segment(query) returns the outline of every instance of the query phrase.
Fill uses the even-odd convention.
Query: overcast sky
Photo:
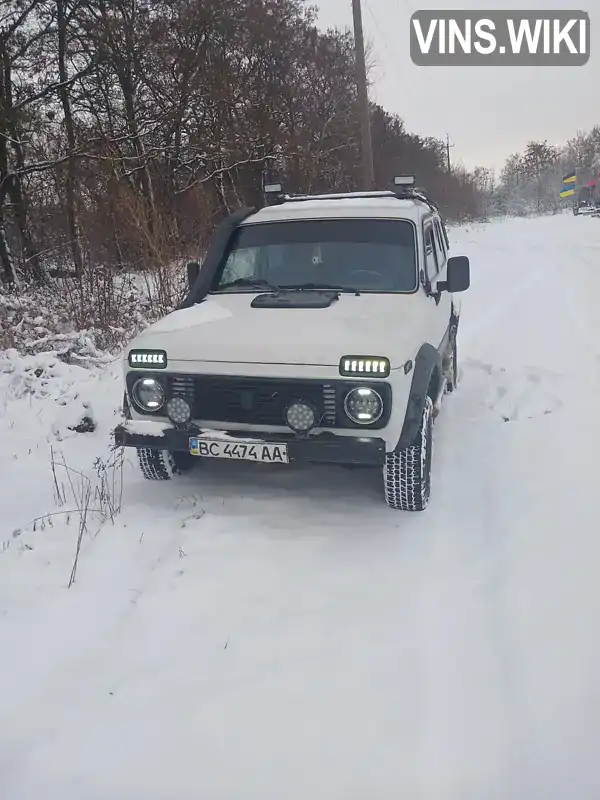
[[[586,130],[600,123],[600,70],[599,39],[596,26],[600,26],[600,0],[459,0],[362,0],[364,29],[376,63],[373,69],[373,99],[402,117],[409,131],[423,135],[444,138],[448,132],[454,146],[450,156],[470,168],[478,164],[500,169],[509,154],[523,150],[529,140],[548,140],[550,144],[562,145],[579,130]],[[482,12],[495,9],[550,10],[587,10],[591,20],[591,56],[586,66],[562,68],[552,67],[417,67],[411,62],[409,48],[409,21],[413,12],[425,9],[461,9]],[[309,0],[309,4],[319,6],[319,27],[352,27],[352,0]]]

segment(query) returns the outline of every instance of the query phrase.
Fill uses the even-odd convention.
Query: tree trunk
[[[0,128],[0,275],[2,282],[11,285],[16,284],[16,273],[12,256],[10,249],[6,232],[4,210],[4,206],[7,193],[7,187],[9,178],[7,172],[7,163],[6,140],[2,135],[2,131]],[[0,101],[2,96],[0,84]],[[0,117],[0,125],[2,121]]]
[[[80,241],[77,210],[76,205],[76,172],[75,151],[76,145],[73,118],[68,85],[68,72],[66,63],[67,35],[68,19],[66,13],[66,0],[56,0],[58,31],[58,63],[60,87],[59,93],[64,115],[64,121],[68,150],[67,171],[65,185],[65,194],[66,212],[70,245],[76,276],[80,278],[83,272],[83,259]]]
[[[3,283],[13,286],[16,282],[16,273],[7,237],[5,225],[4,206],[6,197],[8,174],[8,162],[7,139],[8,132],[7,99],[7,92],[5,86],[5,82],[9,74],[6,68],[7,58],[4,36],[0,33],[0,277]]]
[[[13,208],[13,214],[19,230],[25,262],[24,273],[33,279],[36,284],[42,286],[46,281],[46,276],[43,268],[38,250],[35,244],[29,228],[27,205],[26,197],[23,191],[19,175],[12,172],[7,181],[9,194]]]
[[[148,215],[149,231],[153,231],[155,219],[155,203],[153,187],[144,146],[139,130],[137,116],[134,105],[134,92],[130,73],[122,75],[120,81],[125,103],[128,126],[136,156],[140,178],[140,183]]]
[[[13,215],[17,223],[20,235],[22,248],[25,259],[25,271],[39,286],[45,282],[45,276],[39,255],[29,228],[26,197],[21,184],[20,174],[24,169],[24,156],[20,138],[20,132],[13,109],[12,96],[12,65],[4,37],[0,36],[0,56],[1,66],[0,93],[0,180],[2,188],[0,195],[0,213],[2,213],[6,196],[11,198]],[[10,168],[7,140],[11,142],[15,157],[15,169]],[[3,266],[3,271],[7,274],[11,271],[7,261]],[[14,274],[14,264],[12,270]]]
[[[16,272],[6,233],[4,216],[0,207],[0,279],[2,283],[8,286],[14,286],[17,282]]]

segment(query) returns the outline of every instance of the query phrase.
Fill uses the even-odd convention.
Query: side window
[[[441,227],[440,221],[438,219],[434,219],[434,224],[438,248],[440,268],[444,265],[446,259],[447,253],[443,233]]]
[[[439,269],[438,262],[438,257],[434,239],[433,227],[432,224],[428,224],[424,232],[426,271],[428,280],[431,280],[437,273]]]

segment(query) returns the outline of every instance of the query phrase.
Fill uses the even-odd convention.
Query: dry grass
[[[58,507],[69,507],[34,520],[33,528],[50,526],[54,517],[60,515],[65,517],[68,526],[75,519],[77,527],[76,547],[68,584],[69,589],[75,582],[83,541],[86,536],[95,537],[106,522],[114,522],[122,507],[123,487],[123,449],[115,447],[106,461],[97,458],[93,466],[95,475],[93,479],[67,465],[64,455],[58,459],[51,448],[51,467],[53,479],[55,501]]]

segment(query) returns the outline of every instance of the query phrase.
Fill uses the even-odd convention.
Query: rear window
[[[415,253],[415,228],[409,220],[355,219],[337,220],[308,220],[253,224],[242,226],[236,231],[212,291],[252,291],[250,287],[226,285],[240,279],[265,281],[274,286],[293,287],[308,283],[321,283],[334,284],[348,290],[357,289],[363,292],[408,293],[418,290],[418,278]]]

